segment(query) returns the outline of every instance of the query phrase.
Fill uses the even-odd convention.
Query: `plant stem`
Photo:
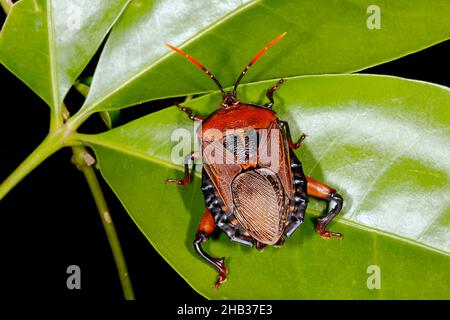
[[[6,15],[8,15],[10,11],[13,4],[11,0],[0,0],[0,4],[4,11]]]
[[[63,147],[63,140],[61,134],[56,133],[48,135],[40,145],[17,167],[15,171],[0,184],[0,200],[4,198],[9,192],[12,189],[26,176],[41,163],[51,155]]]
[[[118,272],[124,296],[126,300],[134,300],[135,298],[131,282],[129,278],[127,267],[118,236],[111,217],[110,212],[105,199],[99,182],[96,174],[92,166],[95,161],[85,147],[75,146],[77,147],[72,147],[73,153],[72,161],[80,171],[84,174],[94,199],[105,231],[111,248]]]
[[[66,122],[66,124],[71,130],[76,131],[80,125],[86,121],[86,119],[92,114],[85,112],[80,112],[80,111],[76,113]]]
[[[112,251],[116,266],[118,271],[123,293],[126,300],[134,300],[135,298],[126,263],[116,230],[111,217],[110,212],[105,199],[95,172],[91,165],[94,163],[88,163],[89,157],[93,159],[85,147],[81,146],[72,146],[73,155],[71,160],[84,175],[94,199],[105,231]],[[69,143],[64,144],[64,138],[70,139],[70,135],[66,137],[61,129],[62,123],[58,118],[60,113],[55,114],[57,115],[52,114],[51,123],[51,132],[44,140],[29,156],[0,186],[0,201],[5,196],[27,175],[41,163],[51,155],[64,146],[69,146]],[[0,4],[7,16],[10,12],[13,4],[11,0],[0,0]],[[76,118],[72,129],[76,129],[90,114],[83,114]],[[63,103],[63,110],[68,115],[67,109]],[[65,128],[72,132],[70,124]]]
[[[95,201],[99,214],[111,248],[116,265],[124,296],[126,300],[134,300],[135,298],[131,282],[129,276],[126,263],[120,243],[105,199],[95,172],[91,165],[89,165],[89,159],[93,159],[85,147],[72,147],[73,153],[72,161],[79,170],[83,172]],[[89,86],[81,83],[78,83],[73,86],[85,97],[86,97],[89,91]],[[77,128],[86,118],[79,118],[82,120],[69,123],[73,119],[69,119],[67,125],[73,129]],[[77,133],[75,133],[68,138],[76,140]],[[63,109],[67,110],[65,106],[63,104]]]
[[[94,199],[105,231],[112,251],[116,266],[118,271],[123,293],[126,300],[134,300],[135,298],[127,267],[121,246],[105,199],[95,172],[91,165],[96,162],[84,146],[78,146],[78,142],[72,143],[70,141],[71,136],[64,133],[69,132],[73,135],[75,130],[90,114],[80,114],[73,122],[73,127],[69,124],[62,128],[63,120],[58,113],[52,114],[51,121],[51,132],[44,140],[30,155],[0,186],[0,200],[10,192],[22,179],[47,158],[64,146],[72,146],[73,155],[71,160],[84,175]],[[7,16],[10,12],[13,4],[11,0],[0,0],[0,4]],[[62,107],[63,115],[69,116],[67,109],[63,103]],[[93,162],[89,163],[90,158]]]

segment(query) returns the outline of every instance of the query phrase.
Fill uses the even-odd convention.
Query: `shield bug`
[[[262,250],[267,245],[282,246],[285,237],[290,237],[303,222],[309,196],[323,199],[328,201],[327,213],[316,221],[316,231],[324,238],[338,237],[342,239],[342,234],[328,231],[327,226],[342,208],[343,200],[336,190],[310,177],[305,176],[301,164],[293,150],[300,148],[305,135],[301,136],[297,142],[293,142],[287,121],[279,120],[273,110],[275,92],[284,81],[280,79],[275,85],[267,90],[268,103],[262,105],[240,102],[236,96],[238,85],[251,66],[256,62],[265,51],[279,41],[287,33],[283,33],[262,49],[250,62],[239,75],[232,91],[225,92],[220,83],[213,74],[194,58],[179,49],[168,44],[169,48],[184,56],[205,72],[217,85],[222,95],[221,107],[207,116],[196,114],[189,108],[179,105],[179,109],[188,115],[191,120],[202,122],[197,133],[202,147],[202,154],[192,153],[186,156],[184,179],[168,179],[166,183],[175,183],[179,185],[188,185],[192,179],[188,162],[200,157],[202,161],[202,186],[206,207],[206,211],[199,225],[194,242],[194,248],[201,257],[219,272],[215,285],[217,287],[226,280],[228,271],[223,258],[212,257],[202,249],[202,245],[217,228],[225,232],[231,240]]]

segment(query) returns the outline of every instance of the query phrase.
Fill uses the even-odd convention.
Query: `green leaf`
[[[345,240],[324,240],[314,232],[312,219],[325,210],[324,202],[310,201],[306,222],[280,249],[269,247],[262,252],[232,242],[223,234],[207,242],[204,248],[214,256],[224,256],[230,271],[228,280],[218,291],[212,287],[217,273],[195,254],[192,245],[197,226],[204,212],[204,204],[198,177],[189,187],[182,188],[164,184],[165,178],[182,177],[182,166],[171,162],[172,148],[178,144],[179,135],[174,130],[184,128],[192,133],[193,125],[177,108],[166,109],[99,135],[83,135],[79,138],[91,144],[97,155],[101,172],[138,226],[156,249],[193,288],[208,298],[222,299],[365,299],[450,298],[450,201],[448,194],[450,171],[450,107],[450,89],[440,86],[392,77],[365,75],[331,75],[289,78],[276,94],[274,108],[281,119],[289,120],[293,136],[298,137],[301,132],[307,133],[308,137],[299,153],[306,174],[334,186],[345,199],[343,212],[330,229],[345,233]],[[242,101],[265,103],[264,91],[274,83],[267,81],[241,87],[238,94]],[[185,104],[204,115],[218,107],[220,96],[216,93],[189,101]],[[366,284],[373,264],[381,269],[381,289],[369,290]]]
[[[60,110],[62,101],[73,83],[95,53],[111,27],[127,4],[128,0],[114,0],[106,1],[94,0],[81,0],[76,2],[68,0],[22,0],[14,5],[7,19],[0,35],[0,62],[25,83],[50,106],[55,109]]]
[[[100,112],[100,116],[103,121],[109,130],[116,126],[117,122],[119,121],[120,115],[120,110],[113,110],[111,111],[104,111]]]
[[[113,110],[111,111],[103,111],[99,112],[99,114],[103,122],[104,122],[108,129],[113,129],[111,128],[115,127],[119,120],[120,116],[120,110]],[[92,81],[92,76],[88,76],[90,77],[85,77],[78,79],[74,85],[74,86],[81,95],[85,97],[88,95]]]
[[[102,53],[94,78],[91,92],[86,101],[84,112],[117,109],[155,99],[194,94],[217,89],[212,81],[187,60],[165,47],[165,41],[178,46],[195,57],[212,71],[224,86],[231,86],[239,74],[257,52],[282,32],[287,31],[287,36],[265,54],[243,79],[243,83],[298,75],[353,72],[397,58],[450,38],[450,2],[445,0],[436,1],[402,0],[398,1],[382,0],[375,2],[381,11],[381,29],[369,29],[366,21],[371,21],[373,14],[369,7],[374,2],[366,0],[334,1],[325,0],[311,1],[300,0],[284,1],[231,0],[197,1],[172,0],[146,1],[138,0],[132,2],[113,30]]]

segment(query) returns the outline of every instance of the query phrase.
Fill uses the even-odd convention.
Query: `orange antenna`
[[[233,96],[237,96],[236,95],[237,88],[241,80],[245,74],[246,74],[249,69],[262,55],[264,53],[271,47],[274,45],[288,33],[284,32],[271,42],[262,49],[250,62],[245,68],[240,75],[237,80],[235,84],[233,92]]]
[[[201,64],[201,63],[191,56],[187,54],[181,50],[169,44],[165,45],[174,51],[184,56],[198,67],[204,71],[216,84],[219,88],[222,94],[222,96],[224,99],[226,95],[220,83],[212,73]]]

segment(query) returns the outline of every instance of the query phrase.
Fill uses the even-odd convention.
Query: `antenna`
[[[180,54],[185,56],[186,58],[192,62],[198,67],[204,71],[216,84],[219,88],[224,99],[226,95],[220,83],[213,74],[194,58],[181,50],[169,44],[166,44],[167,47]]]
[[[252,65],[260,58],[262,54],[275,44],[288,33],[284,32],[271,42],[262,49],[250,62],[244,69],[238,78],[234,86],[233,92],[233,96],[237,96],[236,95],[237,88],[240,82],[243,77],[247,72]]]

